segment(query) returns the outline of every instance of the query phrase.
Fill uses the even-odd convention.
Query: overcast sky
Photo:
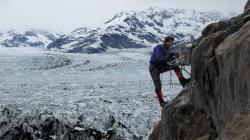
[[[11,29],[24,30],[30,28],[38,28],[56,31],[69,32],[78,27],[84,26],[94,28],[103,23],[114,16],[118,12],[122,11],[137,10],[142,10],[147,8],[156,6],[160,7],[183,8],[188,9],[211,10],[217,10],[227,12],[234,12],[241,13],[247,0],[0,0],[0,29],[4,29],[6,30]]]

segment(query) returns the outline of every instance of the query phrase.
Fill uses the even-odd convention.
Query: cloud
[[[142,10],[154,6],[177,8],[193,9],[206,10],[210,10],[233,11],[240,13],[243,9],[246,0],[7,0],[0,0],[0,27],[9,29],[13,28],[16,29],[39,28],[52,30],[69,32],[78,27],[82,26],[93,27],[93,28],[103,23],[112,17],[118,12],[126,10]]]

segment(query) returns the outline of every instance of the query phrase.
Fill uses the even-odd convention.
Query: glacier
[[[105,131],[110,129],[106,122],[111,117],[126,126],[126,134],[122,128],[118,133],[124,137],[130,139],[128,134],[133,134],[144,139],[152,127],[159,117],[161,109],[154,95],[153,83],[148,71],[148,62],[152,48],[116,50],[107,52],[100,54],[73,54],[49,51],[39,48],[28,48],[0,48],[0,97],[0,101],[1,109],[8,108],[15,108],[23,113],[33,114],[37,112],[44,114],[48,113],[65,122],[74,124],[81,117],[81,122],[85,127],[96,128],[101,131]],[[170,72],[162,74],[163,86],[166,100],[170,100],[176,96],[182,88],[179,84],[177,78],[172,75],[174,88],[170,88],[169,82],[170,78]]]

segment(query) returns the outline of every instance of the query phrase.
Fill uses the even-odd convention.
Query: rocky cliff
[[[248,0],[244,13],[228,20],[222,21],[208,25],[202,32],[199,42],[193,46],[191,67],[192,65],[192,80],[187,89],[182,91],[173,101],[169,106],[163,108],[160,121],[155,127],[149,137],[149,140],[250,140],[250,71],[250,20],[249,22],[250,9],[249,5],[250,1]]]

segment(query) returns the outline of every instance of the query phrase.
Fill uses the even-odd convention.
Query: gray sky
[[[24,30],[30,28],[38,28],[56,31],[69,32],[78,27],[84,26],[94,28],[103,23],[114,16],[118,12],[122,11],[137,10],[142,10],[147,8],[156,6],[161,7],[182,8],[187,9],[210,10],[219,10],[225,12],[234,12],[241,13],[247,0],[0,0],[0,29],[4,29],[6,30],[11,29]]]

